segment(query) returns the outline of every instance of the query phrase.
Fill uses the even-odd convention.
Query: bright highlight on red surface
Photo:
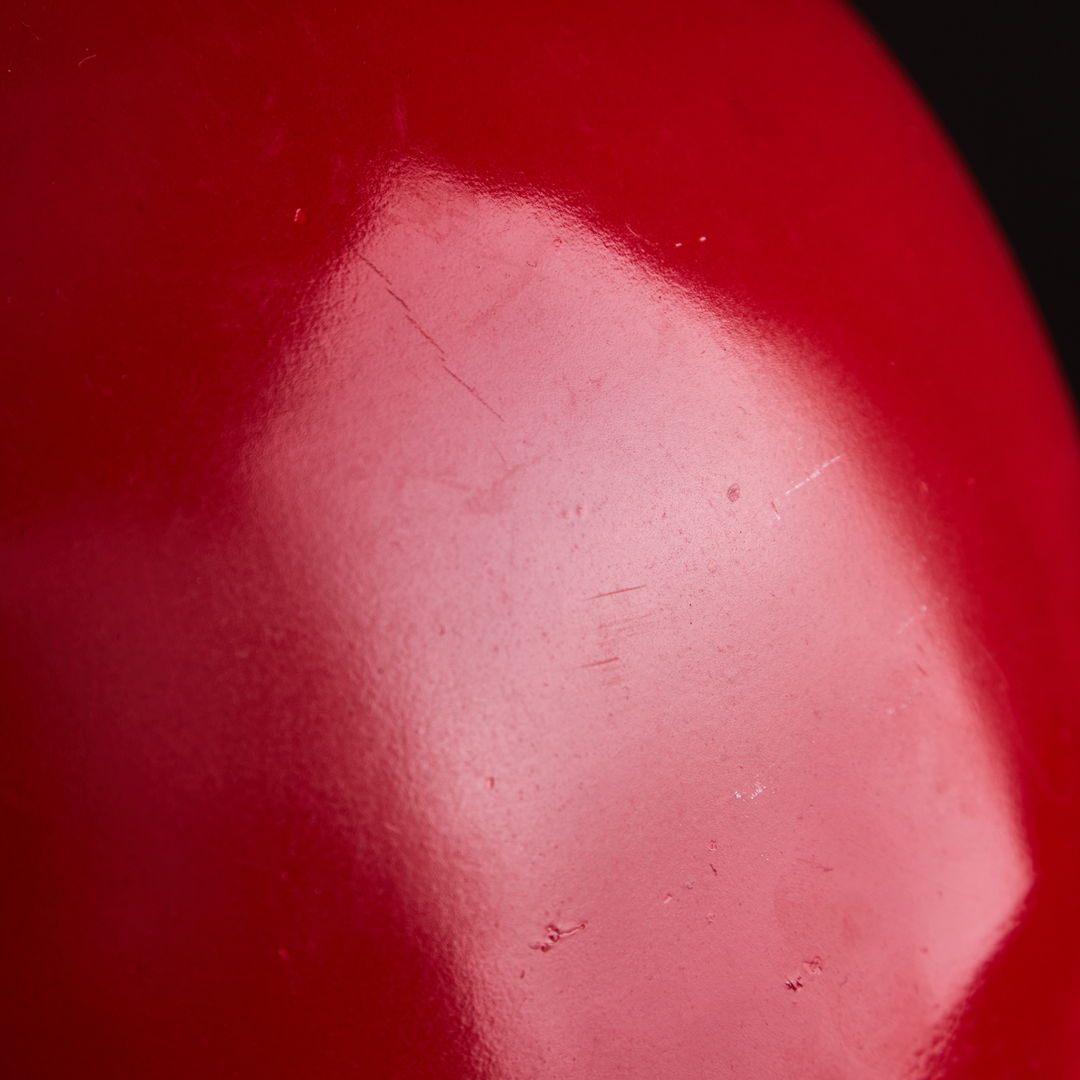
[[[1077,748],[1080,459],[1073,420],[1021,286],[970,185],[905,83],[844,9],[808,0],[658,6],[650,0],[521,8],[398,2],[162,5],[48,2],[30,13],[5,57],[5,350],[0,501],[2,652],[0,779],[8,935],[0,1074],[23,1077],[494,1080],[819,1076],[849,1080],[1071,1080],[1077,1071],[1080,788]]]
[[[398,793],[391,845],[410,862],[411,902],[456,943],[460,971],[495,1057],[561,1077],[783,1071],[812,1039],[818,1069],[844,1073],[912,1060],[999,942],[1030,881],[991,710],[964,674],[971,666],[951,624],[957,601],[931,565],[908,556],[915,528],[876,489],[890,476],[889,448],[874,439],[808,347],[722,303],[707,302],[558,207],[521,197],[502,197],[417,167],[390,185],[381,211],[331,274],[318,303],[326,314],[292,356],[270,438],[253,446],[257,512],[292,564],[314,568],[328,645],[353,683],[367,687],[384,732],[373,755],[370,733],[341,728],[343,765]],[[611,1001],[630,999],[632,1017],[612,1016]]]

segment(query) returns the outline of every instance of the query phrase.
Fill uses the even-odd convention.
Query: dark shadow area
[[[1077,85],[1074,36],[1066,30],[1068,7],[1059,0],[1038,0],[987,5],[923,0],[852,0],[854,5],[918,86],[967,163],[1006,234],[1044,318],[1076,400],[1080,394],[1076,308],[1077,270],[1073,251],[1077,201],[1075,167],[1070,165]]]

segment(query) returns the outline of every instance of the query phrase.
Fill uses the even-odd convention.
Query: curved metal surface
[[[3,531],[4,747],[9,1075],[477,1077],[1068,1077],[1078,1070],[1076,632],[1080,457],[1068,404],[1004,248],[928,116],[861,27],[831,3],[577,4],[536,13],[443,5],[32,5],[8,27]]]

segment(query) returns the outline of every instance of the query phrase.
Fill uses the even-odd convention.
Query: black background
[[[1006,235],[1037,302],[1077,401],[1080,390],[1076,310],[1076,267],[1073,238],[1077,179],[1070,158],[1076,155],[1078,127],[1076,66],[1079,61],[1075,39],[1066,28],[1066,7],[1060,0],[971,4],[918,0],[854,0],[854,5],[919,88],[969,166]]]

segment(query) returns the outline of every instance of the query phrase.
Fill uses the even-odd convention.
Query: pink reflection
[[[786,1075],[810,1054],[821,1074],[855,1076],[914,1059],[1000,941],[1031,879],[987,708],[968,683],[950,605],[881,495],[889,467],[835,387],[823,385],[809,348],[745,313],[704,302],[554,204],[488,192],[418,169],[391,186],[381,212],[326,284],[322,324],[294,359],[254,476],[255,499],[289,556],[308,566],[334,642],[375,696],[382,733],[345,732],[342,752],[362,775],[389,779],[385,827],[407,834],[415,910],[450,939],[491,1047],[494,1075],[609,1076]],[[648,1030],[613,1022],[621,1000],[653,1018]]]

